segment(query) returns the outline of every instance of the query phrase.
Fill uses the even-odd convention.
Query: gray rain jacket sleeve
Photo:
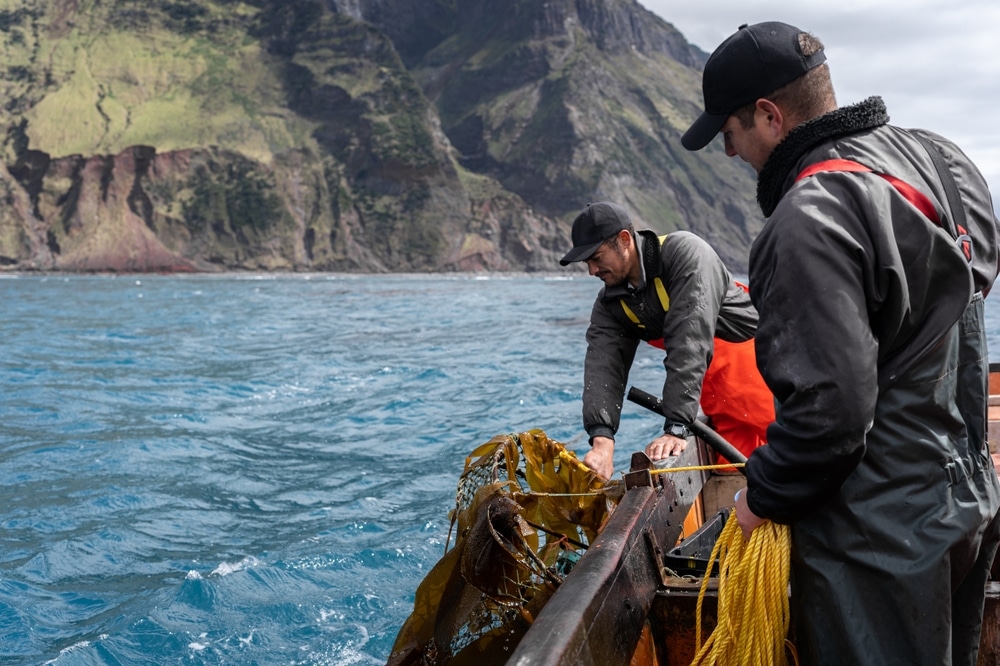
[[[702,239],[688,232],[674,232],[661,242],[653,232],[644,231],[637,234],[641,246],[644,280],[635,291],[624,287],[602,289],[594,304],[587,336],[588,346],[585,362],[583,401],[584,426],[589,435],[613,437],[618,428],[628,375],[639,342],[663,338],[666,375],[662,392],[667,422],[690,422],[697,416],[704,374],[712,357],[715,335],[734,343],[752,338],[756,324],[756,313],[746,292],[736,284],[716,252]],[[660,278],[669,299],[669,307],[664,311],[654,278]],[[623,302],[639,320],[638,325],[626,315]]]

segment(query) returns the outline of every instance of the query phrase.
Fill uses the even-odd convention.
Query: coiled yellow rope
[[[709,562],[719,561],[717,624],[707,641],[702,645],[702,606],[709,579],[708,574],[703,579],[697,603],[696,638],[698,651],[691,666],[784,666],[788,663],[785,652],[786,642],[795,664],[797,660],[794,648],[786,639],[790,621],[788,591],[791,540],[788,526],[767,521],[754,530],[749,541],[745,540],[734,513],[727,521],[713,549]]]

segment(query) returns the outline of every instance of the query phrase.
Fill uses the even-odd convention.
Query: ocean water
[[[584,329],[598,282],[590,277],[316,276],[26,277],[1,279],[0,368],[0,662],[32,664],[384,664],[399,628],[412,609],[415,587],[443,553],[457,480],[469,451],[497,434],[538,428],[578,449],[586,446],[579,424]],[[623,427],[639,441],[648,439],[659,424],[636,408],[628,413]],[[638,366],[659,386],[659,360],[651,353]]]
[[[582,454],[587,445],[579,424],[584,333],[598,281],[584,276],[227,276],[25,276],[0,279],[0,340],[0,664],[383,664],[412,605],[417,584],[443,553],[456,482],[469,451],[497,434],[540,428]],[[617,467],[659,431],[660,420],[629,403],[624,410]],[[643,348],[629,383],[657,393],[663,376],[658,351]],[[1000,352],[1000,313],[988,308],[991,344]]]

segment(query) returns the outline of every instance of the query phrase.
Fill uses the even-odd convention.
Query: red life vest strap
[[[908,201],[930,220],[939,226],[943,226],[941,219],[932,201],[920,191],[908,183],[890,175],[877,172],[866,166],[852,160],[840,159],[831,159],[812,164],[801,171],[796,178],[796,182],[820,172],[836,171],[874,173],[887,181]],[[972,258],[972,249],[971,240],[966,229],[956,224],[959,236],[956,240],[967,260],[971,262]]]
[[[940,226],[940,218],[935,207],[928,197],[918,190],[904,181],[889,175],[875,172],[870,168],[854,161],[843,159],[830,159],[810,165],[800,172],[796,178],[796,182],[820,172],[838,171],[875,173],[890,183],[914,206],[929,219]]]

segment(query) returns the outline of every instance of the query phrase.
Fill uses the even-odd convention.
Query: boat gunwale
[[[693,470],[653,476],[646,472],[651,482],[629,487],[599,535],[539,614],[506,663],[513,666],[600,665],[629,664],[654,599],[668,576],[662,568],[663,548],[672,546],[680,536],[685,517],[695,502],[707,478],[705,471]],[[694,467],[707,463],[708,453],[703,443],[693,441],[681,455],[669,460],[669,467]]]

